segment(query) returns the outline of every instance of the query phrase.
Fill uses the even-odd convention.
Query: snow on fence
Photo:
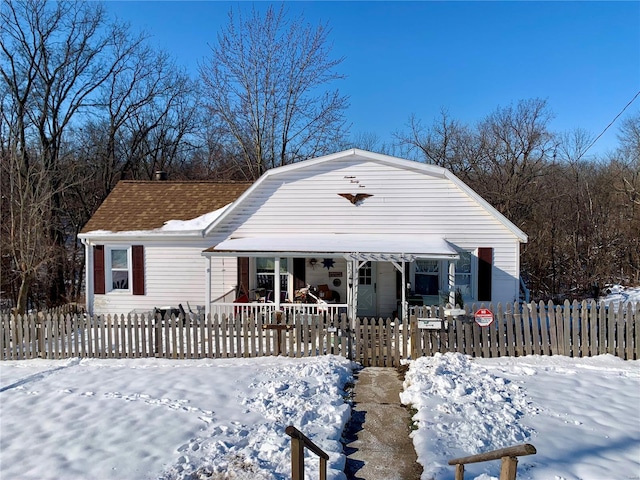
[[[4,359],[92,357],[97,358],[134,358],[138,357],[187,358],[226,358],[277,355],[296,357],[336,354],[351,358],[366,366],[399,366],[402,360],[432,355],[437,352],[459,352],[478,357],[522,356],[531,354],[582,357],[608,353],[624,359],[638,359],[640,305],[629,304],[618,308],[593,302],[555,304],[542,302],[493,308],[494,320],[488,327],[479,327],[471,313],[476,307],[467,308],[467,314],[454,318],[443,318],[439,307],[416,307],[409,319],[358,319],[351,323],[345,315],[313,314],[285,316],[274,322],[269,314],[203,316],[191,315],[161,319],[142,315],[92,317],[76,314],[41,314],[21,316],[5,315],[0,318],[0,350]],[[419,328],[419,324],[429,319],[435,320],[429,328]]]

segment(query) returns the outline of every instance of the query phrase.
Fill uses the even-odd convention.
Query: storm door
[[[375,262],[368,261],[359,269],[358,282],[357,312],[357,316],[361,318],[366,317],[375,317],[377,314],[377,303],[376,299],[377,281],[377,270]]]

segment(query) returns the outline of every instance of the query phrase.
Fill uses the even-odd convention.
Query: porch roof
[[[418,258],[443,259],[458,259],[457,251],[443,238],[435,235],[414,235],[410,236],[390,234],[289,234],[281,235],[258,236],[227,239],[203,252],[203,256],[246,256],[253,257],[272,256],[293,257],[338,256],[353,260],[372,261],[412,261]]]

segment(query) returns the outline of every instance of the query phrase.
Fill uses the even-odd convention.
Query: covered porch
[[[457,250],[442,237],[431,235],[417,235],[409,237],[391,234],[290,234],[261,236],[231,237],[205,250],[202,254],[207,260],[205,309],[207,314],[257,316],[272,318],[276,315],[286,320],[293,315],[323,315],[331,318],[344,313],[350,318],[378,316],[378,310],[369,308],[383,300],[394,305],[392,309],[397,316],[407,319],[409,304],[409,289],[408,266],[419,259],[443,262],[447,267],[447,294],[452,305],[455,298],[455,263],[459,256]],[[212,258],[238,258],[239,282],[234,289],[221,297],[212,298]],[[243,275],[251,280],[245,286],[239,278]],[[391,316],[390,311],[384,316]]]

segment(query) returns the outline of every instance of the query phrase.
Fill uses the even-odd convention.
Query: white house
[[[465,302],[510,303],[519,299],[520,244],[527,241],[526,235],[445,168],[354,149],[269,170],[253,184],[204,182],[120,182],[79,235],[86,247],[86,294],[88,311],[99,314],[121,314],[164,306],[199,305],[209,312],[240,297],[248,303],[260,299],[279,309],[299,299],[295,293],[306,285],[321,286],[320,293],[347,308],[350,315],[388,317],[402,310],[405,301],[437,305],[452,297],[452,292],[459,289]]]

